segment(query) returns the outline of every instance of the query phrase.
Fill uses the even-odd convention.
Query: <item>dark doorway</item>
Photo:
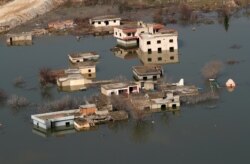
[[[177,105],[176,104],[172,104],[172,108],[175,109],[177,108]]]
[[[66,122],[65,124],[67,128],[68,127],[70,126],[70,122]]]
[[[109,25],[109,21],[105,21],[106,26]]]
[[[166,110],[166,105],[164,104],[161,105],[161,110]]]
[[[51,122],[51,128],[55,128],[55,122]]]
[[[132,88],[134,87],[129,87],[129,93],[132,93],[134,89]]]
[[[10,39],[10,45],[13,45],[13,40],[11,36]]]
[[[157,76],[153,76],[153,80],[157,80]]]

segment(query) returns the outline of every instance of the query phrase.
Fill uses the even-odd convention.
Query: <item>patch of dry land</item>
[[[8,26],[11,28],[15,27],[26,22],[31,19],[43,14],[57,7],[65,2],[65,0],[14,0],[2,6],[0,6],[0,26]]]

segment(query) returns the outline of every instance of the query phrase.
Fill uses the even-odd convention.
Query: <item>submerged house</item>
[[[143,52],[147,52],[148,54],[152,54],[152,52],[162,53],[164,51],[174,52],[175,51],[178,49],[178,43],[177,38],[178,40],[178,34],[176,30],[170,29],[160,29],[158,32],[154,33],[144,33],[139,35],[139,47]]]
[[[112,52],[113,52],[115,56],[123,59],[129,59],[127,60],[137,58],[137,48],[126,48],[118,46],[117,46],[113,48],[112,47]]]
[[[180,107],[180,96],[175,94],[172,92],[168,92],[164,97],[158,98],[151,98],[151,108],[154,109],[161,109],[163,110],[168,108],[172,109],[176,109],[176,108]]]
[[[72,53],[68,55],[70,61],[73,63],[83,62],[88,61],[97,61],[99,59],[100,55],[99,55],[95,52],[81,52],[77,53]]]
[[[64,111],[52,112],[40,114],[31,115],[31,117],[33,124],[35,127],[45,129],[45,130],[50,129],[64,127],[73,127],[74,123],[74,119],[84,117],[86,114],[86,110],[90,110],[89,111],[96,109],[95,104],[88,104],[86,105],[81,105],[79,109],[66,110]]]
[[[140,88],[138,84],[134,83],[129,83],[131,82],[126,83],[124,82],[120,82],[118,83],[106,84],[101,86],[101,93],[107,96],[116,95],[124,95],[124,94],[126,95],[134,93],[139,93],[139,88]]]
[[[76,63],[70,66],[70,68],[74,70],[74,69],[79,70],[79,74],[80,72],[85,78],[90,79],[96,78],[96,63],[94,62],[88,61],[86,62],[82,62]]]
[[[136,66],[132,67],[133,75],[136,80],[141,81],[156,81],[156,80],[161,78],[163,75],[163,70],[162,66],[158,65],[149,65],[147,66]]]
[[[120,26],[121,22],[121,18],[113,15],[103,15],[105,16],[100,16],[89,19],[89,24],[95,27],[99,27]]]
[[[78,73],[74,73],[72,74],[67,74],[64,76],[60,77],[57,79],[57,83],[58,87],[62,88],[67,87],[77,87],[75,86],[83,87],[87,84],[93,83],[91,79],[86,79],[82,74]]]
[[[6,32],[10,30],[10,26],[8,25],[0,25],[0,34]]]
[[[159,31],[160,29],[164,28],[164,25],[152,23],[145,23],[140,21],[136,24],[126,25],[114,28],[114,37],[117,38],[117,42],[118,44],[123,46],[126,47],[138,46],[139,39],[139,35],[143,33],[155,33]]]
[[[22,32],[24,33],[12,34],[7,34],[6,39],[6,43],[9,45],[31,45],[32,43],[32,33],[28,32]]]

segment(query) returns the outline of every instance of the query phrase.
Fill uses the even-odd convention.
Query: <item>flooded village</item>
[[[171,163],[183,163],[184,161],[197,163],[205,160],[209,151],[215,156],[216,145],[221,152],[228,152],[219,157],[214,156],[205,163],[233,163],[225,159],[228,155],[235,154],[227,148],[229,142],[237,148],[246,149],[245,143],[248,138],[242,134],[248,126],[242,122],[248,122],[246,106],[247,89],[249,88],[249,79],[241,74],[241,70],[248,69],[248,55],[247,36],[249,21],[245,16],[248,11],[248,2],[229,0],[202,5],[195,1],[172,2],[155,2],[150,5],[146,2],[105,2],[73,1],[65,2],[58,0],[49,0],[34,7],[38,12],[37,17],[33,14],[21,15],[16,19],[5,11],[4,5],[15,5],[15,1],[0,3],[0,8],[6,16],[0,14],[0,60],[2,67],[1,72],[4,76],[0,85],[0,144],[6,147],[8,138],[13,140],[14,144],[4,151],[0,151],[6,157],[0,157],[0,163],[31,163],[44,161],[48,164],[57,159],[50,154],[57,151],[66,156],[59,159],[59,163],[67,163],[71,159],[80,156],[85,157],[75,161],[86,162],[92,158],[93,153],[101,156],[93,159],[93,163],[100,162],[109,163],[106,158],[114,158],[114,163],[133,163],[131,159],[137,159],[145,163],[152,163],[155,159],[148,155],[157,153],[163,163],[166,155]],[[27,144],[27,149],[23,153],[21,149],[12,150],[17,142],[14,138],[19,135],[24,139],[23,143]],[[178,149],[184,149],[189,154],[176,155]],[[18,158],[13,160],[9,154],[14,151]],[[130,149],[137,152],[145,153],[145,157],[141,158],[142,154],[135,155]],[[70,10],[77,12],[67,15],[62,12]],[[205,154],[199,150],[201,145],[206,147]],[[127,153],[128,157],[118,154],[118,149],[122,153]],[[47,5],[52,7],[47,8],[44,16],[42,11]],[[90,11],[97,8],[101,10],[90,14]],[[233,161],[241,156],[236,154],[237,158],[229,157]],[[73,150],[66,152],[67,147]],[[80,151],[83,146],[86,150]],[[193,157],[191,161],[188,156]],[[31,2],[35,4],[37,0]],[[69,159],[65,158],[69,154]]]

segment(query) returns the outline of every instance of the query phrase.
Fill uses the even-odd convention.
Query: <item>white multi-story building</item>
[[[160,24],[147,24],[140,21],[136,24],[123,26],[117,27],[114,28],[114,37],[117,38],[117,43],[120,45],[127,47],[133,46],[137,46],[138,44],[138,39],[140,34],[145,33],[155,33],[159,31],[160,29],[164,28],[164,26]]]
[[[91,25],[93,25],[95,27],[100,27],[115,26],[120,26],[121,22],[121,18],[119,17],[117,17],[113,15],[106,15],[104,16],[100,16],[89,19],[90,26]]]
[[[163,51],[168,51],[173,52],[177,50],[178,48],[178,43],[177,38],[178,40],[178,34],[176,30],[170,29],[162,29],[155,33],[148,33],[140,34],[139,37],[139,48],[144,52],[148,52],[146,53],[150,54],[153,52],[163,53],[161,52]]]

